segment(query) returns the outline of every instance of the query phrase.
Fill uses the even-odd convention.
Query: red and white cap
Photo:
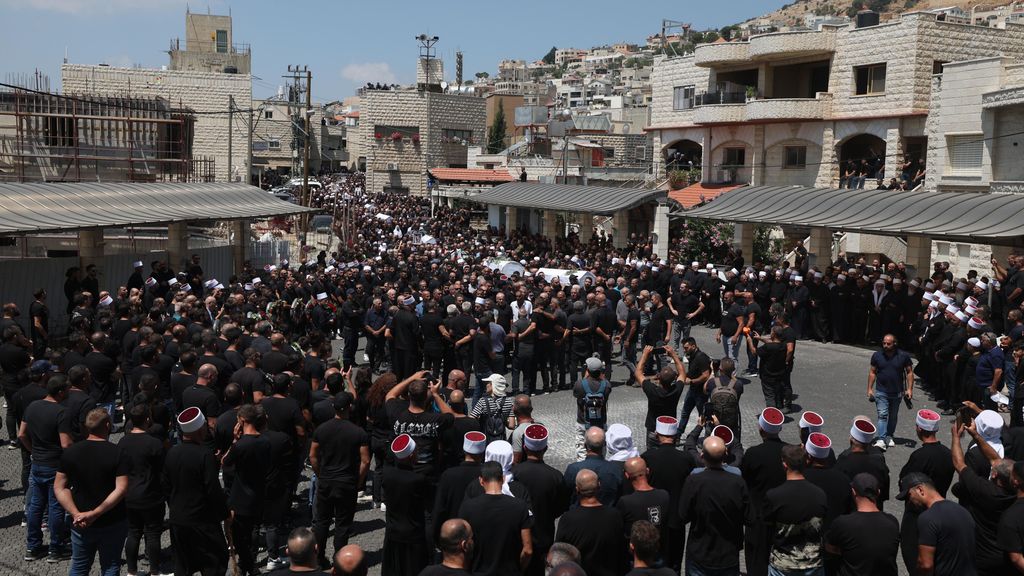
[[[937,431],[941,422],[941,415],[934,411],[927,409],[922,409],[917,412],[916,419],[916,425],[923,430],[931,432]]]
[[[144,282],[146,286],[151,288],[157,285],[158,281],[154,278],[152,276],[147,278]]]
[[[540,424],[532,424],[525,429],[523,439],[524,447],[528,450],[535,452],[544,451],[548,446],[548,431],[546,427]]]
[[[805,411],[801,416],[799,423],[799,428],[808,429],[813,432],[818,432],[822,430],[824,423],[824,418],[817,413],[812,411]]]
[[[968,296],[970,297],[965,298],[964,303],[971,306],[978,306],[979,302],[979,300],[972,296]]]
[[[727,446],[731,445],[734,439],[734,434],[732,430],[727,426],[723,425],[716,425],[712,430],[712,435],[720,438],[725,444]]]
[[[182,432],[187,434],[192,433],[197,431],[206,425],[206,420],[199,407],[189,407],[182,411],[177,417],[178,424]]]
[[[482,432],[476,431],[469,431],[464,436],[463,451],[468,454],[479,455],[484,453],[486,446],[486,437]]]
[[[661,416],[656,419],[656,434],[664,436],[675,436],[678,432],[679,423],[676,418],[669,416]]]
[[[850,434],[853,439],[863,444],[868,444],[876,437],[877,431],[876,427],[870,420],[859,418],[855,418],[850,430]]]
[[[985,321],[980,318],[976,317],[971,317],[968,321],[968,325],[972,328],[978,330],[982,329],[985,325]]]
[[[391,445],[391,449],[396,459],[403,460],[412,456],[416,448],[416,444],[412,437],[407,434],[401,434],[395,438]]]
[[[772,434],[777,434],[781,432],[785,419],[784,414],[778,409],[774,407],[768,407],[763,410],[759,416],[759,426],[765,433]]]
[[[812,432],[805,443],[805,449],[809,456],[816,459],[824,459],[828,458],[831,451],[832,444],[830,438],[823,433],[817,432]]]

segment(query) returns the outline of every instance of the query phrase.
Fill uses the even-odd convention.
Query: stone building
[[[63,90],[68,93],[131,97],[162,97],[174,107],[190,108],[196,116],[192,153],[194,157],[211,157],[215,159],[215,179],[222,182],[229,180],[228,165],[229,133],[231,140],[231,181],[246,181],[246,165],[248,161],[247,128],[243,115],[237,113],[229,132],[229,101],[232,97],[237,110],[249,110],[252,103],[251,76],[247,74],[228,74],[216,72],[182,71],[133,68],[121,68],[99,65],[63,64],[61,70]]]
[[[289,108],[288,102],[276,99],[253,101],[257,117],[254,123],[253,142],[253,167],[257,174],[270,168],[281,174],[301,175],[304,142],[302,132],[304,121],[301,115],[305,105]],[[322,171],[336,171],[342,166],[349,167],[350,158],[346,140],[347,126],[333,117],[327,117],[324,106],[314,103],[310,117],[310,132],[312,136],[310,151],[310,168],[312,175]]]
[[[187,13],[185,21],[185,46],[182,50],[180,39],[172,39],[169,53],[171,70],[181,70],[251,74],[251,52],[248,44],[235,44],[233,37],[232,20],[231,16]]]
[[[476,144],[483,144],[486,138],[486,104],[484,99],[474,96],[415,90],[366,90],[361,94],[359,125],[362,142],[362,153],[366,158],[366,185],[369,192],[391,191],[422,195],[427,195],[427,169],[432,168],[467,168],[467,147]]]

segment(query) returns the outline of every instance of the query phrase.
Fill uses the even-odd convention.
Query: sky
[[[421,33],[441,37],[435,49],[444,62],[446,79],[454,78],[456,50],[464,53],[464,79],[472,79],[477,71],[495,75],[500,59],[539,60],[552,46],[584,48],[619,42],[643,44],[646,36],[660,32],[662,18],[691,23],[695,29],[719,28],[774,10],[785,3],[779,0],[723,0],[699,2],[692,0],[596,0],[582,3],[559,0],[523,0],[497,3],[486,0],[383,0],[354,2],[349,0],[208,0],[0,0],[0,18],[5,22],[0,41],[0,82],[8,82],[15,75],[33,74],[37,70],[49,76],[52,90],[60,87],[60,66],[66,51],[70,63],[159,68],[168,63],[167,49],[172,38],[184,37],[185,11],[233,15],[233,41],[252,45],[254,98],[273,96],[290,64],[309,66],[313,73],[313,100],[323,102],[342,99],[367,82],[412,83],[420,45],[414,38]]]

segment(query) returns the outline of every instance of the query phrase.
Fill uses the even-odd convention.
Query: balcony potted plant
[[[757,100],[758,96],[756,87],[748,85],[745,90],[746,96],[747,101]]]
[[[418,133],[416,133],[411,136],[411,139],[414,145],[418,145],[420,142],[420,137]]]
[[[375,139],[379,141],[383,138],[383,134],[379,132],[376,132],[375,135]]]
[[[399,131],[396,131],[392,132],[391,137],[392,141],[396,142],[400,142],[402,139],[402,135]]]

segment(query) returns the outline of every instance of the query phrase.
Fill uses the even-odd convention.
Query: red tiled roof
[[[744,185],[725,185],[701,183],[696,183],[685,188],[677,190],[670,190],[668,194],[669,198],[679,203],[685,209],[689,209],[702,203],[713,199],[719,195]]]
[[[444,181],[495,183],[511,182],[516,179],[505,170],[471,169],[449,168],[434,168],[429,171],[438,181]]]

